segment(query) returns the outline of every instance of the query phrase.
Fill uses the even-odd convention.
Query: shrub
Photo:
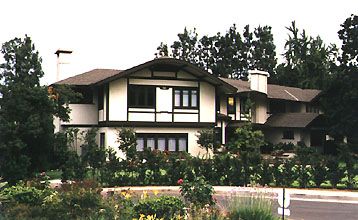
[[[159,196],[161,197],[156,197],[144,199],[145,200],[140,200],[139,203],[134,206],[134,210],[135,216],[140,216],[141,214],[146,215],[156,215],[157,218],[171,219],[178,215],[179,215],[183,216],[185,212],[184,207],[185,209],[185,206],[182,200],[177,197],[171,196]]]
[[[261,196],[254,196],[252,195],[248,197],[244,197],[234,196],[230,198],[228,206],[229,215],[229,219],[237,219],[262,220],[274,220],[279,219],[272,214],[273,206],[271,200],[266,199]]]
[[[327,166],[326,168],[327,163],[327,159],[323,156],[319,154],[315,154],[314,156],[315,160],[312,161],[312,177],[316,185],[316,187],[320,187],[321,184],[326,180],[327,176]]]
[[[21,203],[27,205],[33,205],[31,206],[37,205],[41,205],[43,200],[47,195],[51,194],[52,190],[50,189],[41,190],[34,187],[30,187],[26,186],[22,183],[18,183],[17,185],[7,188],[6,188],[0,192],[0,197],[4,198],[5,200],[9,200],[10,202]]]
[[[204,177],[200,176],[201,177],[195,177],[193,181],[183,180],[178,180],[178,184],[180,184],[180,191],[185,200],[195,207],[202,208],[206,206],[207,205],[211,206],[215,204],[214,200],[213,199],[214,190],[212,186],[206,181]]]
[[[314,149],[303,144],[298,144],[300,145],[296,147],[296,154],[295,159],[298,166],[297,175],[298,173],[298,181],[300,185],[300,187],[305,188],[307,187],[310,180],[310,175],[311,169],[310,165],[312,161],[312,156],[314,152]]]
[[[344,170],[339,166],[339,162],[338,158],[333,156],[329,156],[327,162],[328,173],[327,177],[330,182],[331,183],[333,188],[336,188],[338,183],[340,183],[340,182],[344,175]]]

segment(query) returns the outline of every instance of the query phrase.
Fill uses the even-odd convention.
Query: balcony
[[[70,114],[70,121],[68,122],[61,122],[62,125],[91,125],[98,124],[98,113],[97,106],[94,104],[70,104],[69,106],[71,110]]]

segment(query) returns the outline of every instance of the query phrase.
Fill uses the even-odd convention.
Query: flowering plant
[[[203,176],[199,176],[201,177],[195,177],[195,179],[191,182],[185,179],[186,180],[180,179],[178,181],[179,186],[180,184],[180,190],[181,194],[187,202],[191,203],[194,206],[199,208],[203,208],[206,206],[210,206],[215,205],[215,202],[213,198],[214,190],[212,186],[207,182]]]

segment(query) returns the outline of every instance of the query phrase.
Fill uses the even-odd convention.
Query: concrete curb
[[[337,202],[337,201],[357,203],[358,205],[358,192],[353,191],[333,190],[310,189],[306,189],[286,188],[286,193],[289,193],[292,200],[302,200],[333,201]],[[261,194],[266,197],[276,198],[279,192],[282,192],[282,188],[253,187],[241,187],[219,186],[214,186],[215,194],[219,196],[244,195]],[[139,193],[146,191],[150,193],[152,191],[158,191],[162,193],[175,194],[179,194],[179,186],[145,186],[141,187],[137,186],[129,186],[125,187],[103,188],[103,193],[112,192],[119,192],[123,190],[128,190],[133,191]]]

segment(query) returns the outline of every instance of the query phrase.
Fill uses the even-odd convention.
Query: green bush
[[[140,216],[140,214],[149,215],[156,215],[157,218],[171,219],[178,215],[183,216],[184,216],[185,210],[185,206],[182,200],[177,197],[171,196],[159,196],[161,197],[156,197],[144,199],[145,200],[140,200],[139,203],[134,206],[134,210],[135,216]]]
[[[215,204],[214,200],[213,199],[214,190],[212,186],[206,181],[204,177],[200,176],[201,177],[195,177],[193,181],[184,180],[180,179],[178,180],[178,184],[180,184],[180,191],[185,200],[193,206],[200,208],[202,208],[208,205],[210,206]]]
[[[0,193],[0,197],[11,202],[20,203],[27,205],[41,205],[44,198],[53,192],[51,191],[53,190],[49,189],[42,190],[34,187],[25,186],[23,183],[18,183],[17,185],[7,188],[3,189]]]
[[[235,197],[231,197],[231,198],[228,202],[229,219],[258,220],[276,220],[279,219],[272,214],[273,206],[271,200],[266,199],[261,196],[253,196],[245,197],[233,196]]]

